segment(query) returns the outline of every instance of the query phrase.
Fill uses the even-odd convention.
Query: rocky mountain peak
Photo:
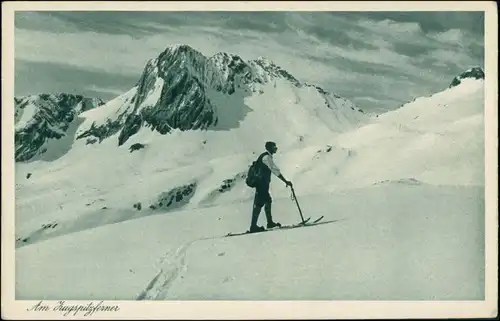
[[[231,70],[237,73],[241,72],[243,69],[248,68],[248,65],[240,56],[223,52],[220,52],[209,58],[210,63],[214,64],[214,65],[219,71],[223,73]]]
[[[199,73],[203,74],[203,70],[207,59],[202,53],[187,45],[173,45],[166,48],[154,61],[158,68],[161,73],[165,73],[169,69],[176,68],[185,70],[194,73],[194,74]]]
[[[213,102],[220,101],[222,95],[237,95],[231,98],[233,105],[245,106],[244,98],[250,96],[264,93],[263,86],[272,82],[276,85],[276,79],[284,80],[297,88],[305,86],[287,71],[265,57],[246,61],[239,55],[223,52],[219,52],[209,57],[187,45],[174,45],[168,47],[155,58],[148,61],[136,86],[127,93],[127,97],[120,101],[119,114],[106,123],[92,123],[90,127],[82,130],[78,138],[94,136],[100,141],[119,132],[117,145],[122,145],[142,128],[147,127],[164,135],[175,129],[184,130],[204,130],[217,127],[220,119],[223,124],[222,107]],[[327,92],[316,87],[320,95],[327,96]],[[236,116],[243,113],[234,106]],[[325,100],[325,105],[330,105]]]
[[[484,79],[485,75],[484,76],[484,71],[479,67],[474,67],[465,71],[453,79],[449,87],[450,88],[454,87],[460,84],[461,80],[469,78],[476,79]]]

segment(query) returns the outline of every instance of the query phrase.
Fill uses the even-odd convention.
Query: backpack
[[[260,157],[251,164],[247,174],[246,181],[247,186],[252,187],[250,188],[255,188],[262,179],[262,173],[263,175],[261,157]]]

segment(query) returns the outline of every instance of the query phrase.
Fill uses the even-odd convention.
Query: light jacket
[[[262,157],[262,161],[269,169],[274,175],[279,176],[281,175],[281,172],[279,168],[274,162],[274,160],[272,156],[269,152],[266,152],[264,156]]]

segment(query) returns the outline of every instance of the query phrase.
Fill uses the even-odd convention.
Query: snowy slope
[[[210,127],[187,130],[171,127],[166,135],[144,122],[118,147],[118,142],[129,119],[149,107],[129,103],[138,95],[140,85],[100,107],[80,114],[84,119],[71,149],[55,162],[16,163],[16,291],[18,299],[396,299],[482,299],[484,282],[484,223],[483,80],[462,79],[460,84],[432,96],[418,99],[396,110],[369,120],[346,101],[310,85],[295,86],[292,78],[272,76],[280,70],[268,67],[266,82],[251,82],[255,92],[235,89],[231,96],[219,78],[205,78],[206,92],[218,121]],[[232,238],[221,238],[226,232],[246,230],[249,226],[253,191],[244,184],[245,171],[268,139],[276,141],[279,147],[276,161],[287,178],[292,180],[306,216],[325,216],[324,222],[335,221],[321,226]],[[275,178],[272,183],[273,216],[282,223],[296,223],[300,218],[284,185]],[[150,95],[141,101],[155,100],[162,80],[155,76],[148,86]],[[188,63],[185,72],[207,76],[207,65]],[[182,63],[208,59],[191,52]],[[266,224],[263,212],[259,223]],[[31,272],[36,263],[37,273]]]
[[[484,80],[465,79],[460,85],[428,97],[422,97],[396,110],[381,115],[359,130],[340,135],[337,142],[339,146],[356,150],[358,161],[351,162],[345,173],[352,183],[353,179],[368,183],[376,176],[379,180],[400,178],[406,176],[425,182],[434,184],[467,185],[484,185],[484,104]]]
[[[299,198],[306,215],[325,215],[325,222],[334,222],[313,227],[228,238],[221,237],[228,232],[244,229],[249,224],[251,203],[247,202],[144,218],[83,231],[18,249],[16,278],[18,299],[33,299],[127,300],[142,299],[211,300],[215,299],[276,300],[296,299],[303,300],[377,300],[481,299],[484,282],[484,267],[479,263],[484,255],[483,235],[482,189],[475,187],[450,187],[442,188],[392,183],[388,185]],[[284,223],[294,223],[300,218],[290,199],[275,200],[275,217]],[[37,273],[31,268],[36,261]]]

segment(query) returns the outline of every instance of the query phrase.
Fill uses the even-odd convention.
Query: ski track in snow
[[[156,300],[165,296],[170,286],[175,280],[178,277],[179,273],[187,268],[185,261],[186,253],[189,247],[194,241],[190,241],[184,243],[174,251],[168,251],[160,261],[160,263],[164,263],[157,275],[151,280],[145,289],[141,292],[137,298],[137,300]]]
[[[151,280],[141,293],[135,299],[139,301],[144,300],[164,300],[168,299],[168,291],[172,285],[178,278],[181,273],[187,271],[186,255],[190,247],[196,242],[223,238],[229,235],[222,236],[218,235],[216,236],[198,238],[184,242],[178,247],[175,250],[167,251],[165,255],[159,259],[159,263],[161,266],[159,271]],[[309,225],[302,226],[298,228],[305,228],[334,223],[347,219],[345,218],[341,218],[339,219],[323,221]],[[271,232],[291,230],[295,229],[296,227],[285,226],[281,229],[279,228],[266,231],[267,232]],[[313,221],[317,219],[316,217],[310,219]],[[246,234],[232,236],[236,236],[251,235]],[[260,233],[255,233],[254,235],[262,234]]]
[[[186,258],[186,254],[190,246],[196,242],[199,241],[214,239],[218,238],[217,236],[215,237],[211,237],[201,238],[184,242],[174,251],[168,251],[160,260],[161,267],[159,271],[142,292],[137,296],[136,300],[159,300],[166,299],[170,287],[178,277],[180,273],[187,270]]]

